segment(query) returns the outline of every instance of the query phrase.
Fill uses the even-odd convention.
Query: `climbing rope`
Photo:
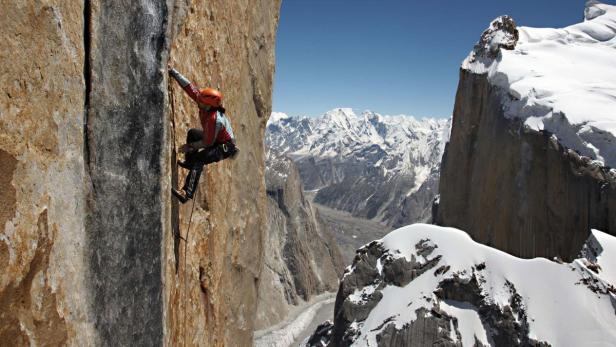
[[[186,319],[187,295],[188,281],[186,269],[187,269],[187,248],[190,230],[191,229],[192,219],[193,214],[195,205],[195,201],[197,197],[197,190],[193,197],[192,205],[187,232],[184,241],[184,288],[183,293],[184,297],[183,318],[184,322],[183,326],[184,330],[184,346],[186,346],[186,341],[187,337],[186,332]]]
[[[184,303],[182,321],[183,319],[183,345],[186,346],[187,335],[186,332],[186,326],[187,317],[186,310],[188,298],[187,291],[188,286],[187,267],[187,252],[189,236],[191,228],[194,209],[198,191],[196,191],[193,197],[191,210],[189,220],[187,231],[185,237],[182,237],[181,232],[178,230],[180,240],[184,240],[184,265],[183,269],[184,285],[181,291]],[[176,158],[176,163],[174,163],[175,169],[177,171],[177,155],[176,134],[175,113],[174,90],[170,83],[168,84],[168,88],[170,99],[171,112],[172,114],[171,121],[172,125],[173,149]]]

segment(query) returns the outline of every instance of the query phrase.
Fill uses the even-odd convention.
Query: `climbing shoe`
[[[178,160],[177,163],[179,166],[185,169],[190,169],[193,167],[186,161],[182,161]]]
[[[180,203],[184,204],[185,203],[189,200],[189,198],[183,195],[182,192],[179,191],[173,188],[172,189],[172,194],[178,199]]]

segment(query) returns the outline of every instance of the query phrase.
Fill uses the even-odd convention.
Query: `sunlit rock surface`
[[[3,3],[0,27],[5,42],[0,59],[2,70],[0,80],[5,87],[0,95],[0,267],[0,341],[12,346],[35,345],[247,345],[251,344],[265,231],[265,194],[262,141],[270,106],[274,61],[274,42],[280,1],[232,1],[209,3],[179,1],[157,2],[142,0],[128,3],[93,1],[78,2],[58,1]],[[186,239],[192,205],[173,205],[168,189],[177,181],[174,150],[182,143],[187,128],[198,125],[196,108],[174,82],[170,96],[166,68],[168,57],[175,66],[198,85],[220,87],[242,152],[237,160],[214,164],[205,174],[198,193],[187,245],[181,238]]]

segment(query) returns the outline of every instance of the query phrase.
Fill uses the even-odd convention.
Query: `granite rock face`
[[[70,1],[2,1],[0,19],[3,47],[0,53],[0,81],[3,87],[0,96],[0,270],[0,344],[15,346],[40,345],[89,345],[96,337],[89,304],[90,298],[85,228],[86,202],[85,172],[83,155],[84,75],[83,4]]]
[[[0,340],[10,345],[139,345],[248,345],[252,340],[258,283],[266,230],[262,138],[270,108],[274,60],[274,42],[280,1],[200,3],[185,1],[87,1],[80,3],[53,1],[2,2],[0,29],[7,45],[0,55],[2,85],[7,87],[0,96],[0,197],[0,266],[5,269],[0,276]],[[169,56],[178,69],[200,85],[218,87],[225,93],[227,106],[242,153],[236,161],[216,164],[206,170],[194,208],[173,204],[168,190],[177,183],[176,152],[188,127],[198,125],[196,109],[175,84],[169,89],[166,66]]]
[[[238,346],[251,345],[255,321],[260,273],[267,233],[263,140],[267,118],[271,112],[271,99],[274,64],[274,48],[280,1],[261,0],[257,1],[240,0],[219,2],[193,2],[184,7],[179,1],[174,9],[177,17],[184,16],[183,24],[174,26],[170,60],[175,67],[200,87],[211,86],[221,90],[225,98],[224,102],[241,152],[235,160],[229,160],[210,165],[204,172],[197,195],[193,213],[191,204],[180,206],[174,205],[168,212],[171,216],[167,225],[177,232],[165,232],[165,280],[168,284],[164,294],[167,307],[166,324],[168,331],[165,342],[169,345]],[[187,130],[199,125],[197,108],[174,82],[171,90],[168,121],[170,137],[166,153],[173,153],[172,144],[177,148],[182,144]],[[185,171],[172,169],[180,177],[178,185],[182,182]],[[178,233],[189,242],[178,240]]]
[[[103,345],[127,345],[134,343],[145,345],[160,344],[164,335],[163,320],[162,244],[165,226],[163,183],[169,177],[162,161],[166,143],[165,130],[165,72],[163,68],[168,44],[166,21],[169,13],[165,3],[150,1],[133,1],[128,5],[122,2],[102,1],[89,3],[85,35],[86,49],[85,83],[86,95],[84,154],[88,193],[86,212],[86,249],[89,261],[88,281],[92,286],[92,315],[96,317],[95,326]]]
[[[292,160],[277,155],[268,150],[266,165],[266,184],[268,199],[268,223],[265,250],[265,256],[260,276],[257,318],[257,329],[262,329],[273,325],[286,318],[292,306],[297,305],[309,300],[314,296],[329,291],[335,291],[338,286],[338,280],[344,269],[344,264],[340,250],[331,230],[322,220],[317,210],[304,195],[299,173]]]

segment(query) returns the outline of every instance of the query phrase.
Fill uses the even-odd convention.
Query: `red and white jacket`
[[[235,143],[235,139],[229,118],[219,109],[215,109],[207,110],[199,101],[200,92],[187,78],[182,75],[175,69],[171,69],[170,73],[178,82],[187,94],[196,102],[199,107],[199,116],[203,131],[203,144],[208,147],[217,144],[221,144],[231,142]]]

